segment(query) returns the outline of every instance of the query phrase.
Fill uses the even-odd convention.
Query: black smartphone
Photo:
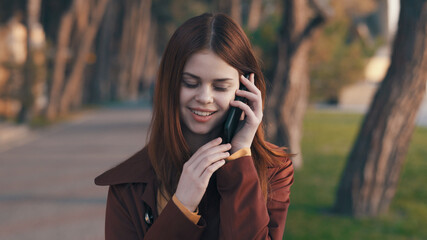
[[[223,143],[230,143],[232,139],[236,132],[240,118],[242,114],[242,110],[240,108],[236,107],[230,107],[227,117],[224,124],[223,137]],[[247,103],[247,99],[243,97],[239,96],[236,96],[235,99],[237,101],[241,101],[245,103]],[[246,91],[247,89],[244,85],[240,83],[240,79],[239,81],[240,85],[238,90],[242,90]],[[247,74],[243,77],[249,79],[249,74]]]

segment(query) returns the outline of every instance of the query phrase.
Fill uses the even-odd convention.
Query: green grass
[[[284,239],[346,239],[397,239],[427,239],[427,190],[425,186],[427,182],[427,128],[416,128],[412,138],[410,148],[401,171],[400,178],[396,194],[387,213],[375,218],[365,218],[357,219],[347,216],[334,214],[330,211],[335,199],[335,193],[350,150],[354,142],[362,120],[362,116],[358,114],[337,113],[309,110],[304,120],[304,135],[302,145],[304,164],[303,168],[295,172],[295,181],[291,193],[291,204],[289,209]]]

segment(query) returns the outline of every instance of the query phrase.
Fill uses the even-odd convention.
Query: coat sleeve
[[[136,199],[133,195],[128,192],[129,188],[121,185],[114,185],[109,187],[107,202],[105,232],[105,240],[117,240],[121,239],[132,240],[143,239],[147,240],[156,239],[199,239],[206,225],[205,219],[200,219],[198,224],[194,224],[175,204],[172,200],[169,201],[152,226],[148,228],[143,218],[145,211],[140,199]]]
[[[219,193],[221,197],[220,206],[220,239],[282,239],[289,202],[290,187],[293,182],[293,169],[291,161],[287,158],[285,166],[274,170],[269,182],[271,187],[267,202],[264,199],[259,182],[257,172],[251,156],[246,156],[241,158],[231,161],[217,171],[217,185]]]

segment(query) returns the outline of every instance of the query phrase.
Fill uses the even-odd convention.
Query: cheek
[[[189,98],[190,98],[190,93],[185,88],[181,88],[180,93],[180,98],[179,100],[181,107],[187,103]]]
[[[234,101],[235,96],[234,92],[236,92],[234,91],[232,92],[231,92],[227,94],[225,94],[218,98],[219,104],[224,109],[228,109],[230,107],[230,103],[233,99]]]

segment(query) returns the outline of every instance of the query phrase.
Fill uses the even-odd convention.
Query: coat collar
[[[125,161],[105,172],[99,176],[95,178],[95,184],[101,186],[114,185],[128,183],[148,183],[152,182],[155,178],[155,174],[148,155],[148,150],[146,146],[144,148]]]

